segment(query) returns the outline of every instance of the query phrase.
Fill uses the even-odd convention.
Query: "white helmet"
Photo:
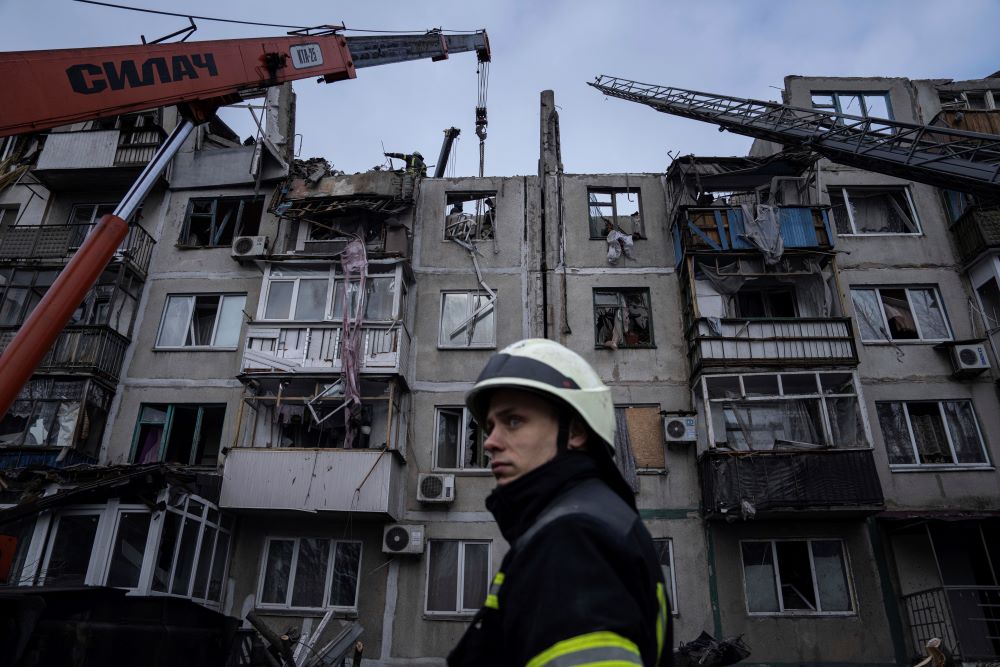
[[[594,433],[614,451],[616,422],[611,392],[591,366],[577,353],[552,340],[535,338],[522,340],[507,347],[490,358],[473,387],[466,396],[466,405],[479,424],[485,424],[489,406],[489,397],[493,390],[504,388],[520,389],[550,397],[569,406],[582,418]]]

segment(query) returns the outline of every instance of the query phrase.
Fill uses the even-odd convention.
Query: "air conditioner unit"
[[[688,413],[668,413],[664,415],[664,435],[666,443],[682,443],[695,442],[697,438],[696,424],[695,415]]]
[[[949,350],[953,367],[953,376],[958,377],[972,377],[980,374],[991,367],[987,354],[985,344],[980,343],[972,344],[957,344],[950,346]]]
[[[418,480],[417,497],[418,501],[426,503],[450,503],[454,501],[455,497],[455,476],[452,474],[418,474]]]
[[[384,527],[382,552],[392,554],[419,554],[424,551],[424,525],[413,525],[391,524]]]
[[[232,257],[239,259],[248,259],[261,258],[266,255],[268,246],[268,236],[241,236],[235,238],[232,245]]]

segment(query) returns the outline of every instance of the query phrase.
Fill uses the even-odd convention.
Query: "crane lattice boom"
[[[801,108],[765,101],[732,97],[670,87],[646,84],[620,78],[601,75],[589,84],[607,95],[644,104],[662,112],[716,124],[732,132],[788,145],[803,145],[835,162],[877,172],[890,174],[939,187],[984,195],[989,198],[1000,197],[1000,136],[858,116],[823,110]]]

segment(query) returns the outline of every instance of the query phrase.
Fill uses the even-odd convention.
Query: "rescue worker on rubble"
[[[513,665],[535,667],[557,667],[598,664],[643,667],[672,665],[672,628],[662,571],[650,536],[636,512],[634,494],[614,464],[615,416],[610,390],[582,357],[552,340],[530,339],[515,343],[490,358],[465,402],[487,437],[484,444],[497,485],[486,502],[510,548],[491,583],[486,600],[448,660],[449,666]]]
[[[383,153],[386,157],[399,159],[405,161],[405,171],[408,175],[415,176],[426,176],[427,168],[421,153],[415,151],[411,154],[395,153]]]

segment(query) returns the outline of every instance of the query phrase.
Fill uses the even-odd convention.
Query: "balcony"
[[[82,374],[94,375],[113,383],[118,382],[126,350],[130,340],[109,327],[101,326],[70,326],[62,331],[37,368],[37,373]],[[0,331],[0,351],[6,348],[18,331],[19,327],[2,327]]]
[[[342,353],[341,344],[342,328],[341,324],[272,326],[256,323],[249,326],[241,367],[243,373],[307,373],[336,374],[342,372]],[[402,324],[364,325],[362,331],[360,372],[406,375],[409,361],[410,335]]]
[[[405,471],[401,458],[391,450],[346,449],[237,448],[231,449],[225,460],[220,504],[221,508],[251,510],[363,513],[376,518],[394,521],[402,517]]]
[[[52,190],[66,190],[96,188],[104,190],[129,187],[153,156],[166,136],[165,132],[157,126],[148,125],[126,129],[116,129],[50,133],[47,137],[34,171],[35,176]]]
[[[755,247],[745,237],[744,215],[741,208],[713,208],[683,208],[672,230],[675,247],[675,256],[679,265],[686,252],[701,252],[755,251]],[[778,211],[780,231],[785,249],[830,250],[834,246],[828,211],[826,207],[780,207]]]
[[[698,318],[689,329],[687,335],[692,372],[711,366],[754,366],[821,364],[858,364],[858,359],[850,318],[717,319],[713,318]]]
[[[70,258],[75,253],[86,238],[93,226],[89,224],[60,224],[58,225],[19,225],[0,230],[0,261],[7,260],[61,260]],[[128,233],[111,261],[123,261],[142,276],[146,276],[155,240],[138,224],[130,224]]]
[[[702,455],[699,462],[703,495],[703,505],[706,518],[713,519],[755,515],[762,518],[777,518],[783,516],[799,516],[815,512],[820,516],[860,516],[874,513],[883,509],[884,501],[872,453],[870,449],[828,449],[819,451],[779,451],[730,452],[710,451]]]
[[[965,211],[951,227],[962,262],[969,262],[985,251],[990,250],[1000,249],[1000,207],[985,209],[971,207]]]
[[[909,627],[914,657],[926,655],[925,647],[928,640],[935,637],[940,638],[948,649],[963,662],[982,661],[997,661],[1000,657],[1000,587],[971,587],[947,586],[934,588],[903,596],[900,601]]]

